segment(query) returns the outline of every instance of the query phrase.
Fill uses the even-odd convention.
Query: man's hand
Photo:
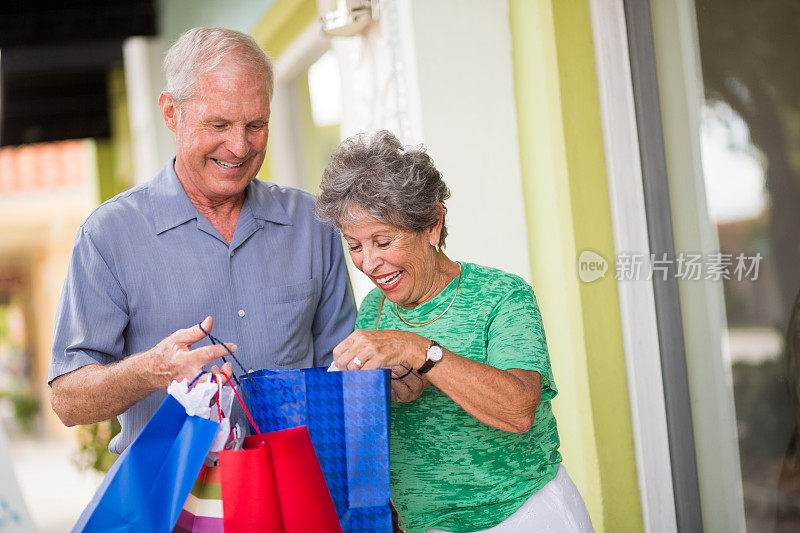
[[[391,400],[397,402],[411,402],[417,399],[430,384],[424,377],[419,375],[416,371],[411,369],[405,365],[401,364],[392,368],[391,393]]]
[[[51,382],[52,392],[51,402],[54,410],[65,425],[88,424],[108,419],[117,416],[153,392],[166,389],[173,379],[192,379],[200,373],[203,366],[228,353],[222,345],[211,345],[192,350],[191,346],[206,336],[196,324],[190,328],[178,330],[151,349],[128,357],[120,361],[108,365],[90,364],[58,377]],[[210,332],[213,320],[209,317],[202,322],[203,329]],[[230,364],[222,366],[222,370],[230,377]],[[233,351],[237,350],[234,344],[226,344]],[[213,374],[219,371],[216,366],[211,369]]]
[[[192,344],[201,341],[206,335],[197,324],[189,328],[178,330],[164,339],[146,353],[150,361],[153,377],[153,385],[159,389],[165,389],[174,379],[179,381],[185,378],[191,380],[201,372],[203,366],[229,353],[222,345],[209,345],[192,350]],[[204,330],[210,332],[213,325],[213,319],[209,316],[201,323]],[[229,349],[235,352],[237,348],[233,343],[226,343]],[[230,377],[230,370],[229,365],[227,373]]]

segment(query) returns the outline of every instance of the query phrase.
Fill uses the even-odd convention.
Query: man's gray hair
[[[163,65],[166,75],[166,89],[178,105],[195,97],[196,90],[197,74],[211,71],[227,62],[231,62],[248,67],[264,76],[268,91],[268,99],[272,97],[274,81],[272,61],[251,36],[231,29],[212,27],[192,28],[182,34],[167,52]]]
[[[333,222],[341,229],[342,223],[358,223],[367,215],[379,221],[397,226],[405,230],[419,232],[434,226],[440,215],[439,204],[444,208],[439,246],[444,248],[447,231],[444,218],[446,211],[444,203],[450,196],[450,191],[423,146],[415,147],[404,147],[390,131],[380,130],[371,137],[363,133],[347,138],[332,155],[329,164],[323,172],[316,208],[319,219]]]

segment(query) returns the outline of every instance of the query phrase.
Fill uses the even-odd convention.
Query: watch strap
[[[418,374],[424,374],[431,370],[437,362],[433,360],[428,358],[425,362],[417,371]],[[440,344],[433,340],[431,340],[431,344],[429,345],[428,350],[434,346],[438,346],[441,348]]]

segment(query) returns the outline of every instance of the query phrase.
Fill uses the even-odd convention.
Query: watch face
[[[428,349],[427,354],[427,358],[432,361],[437,362],[441,360],[443,356],[442,348],[437,345],[433,345]]]

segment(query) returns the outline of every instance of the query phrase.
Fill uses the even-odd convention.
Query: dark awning
[[[77,0],[68,2],[16,2],[0,7],[0,146],[89,137],[107,137],[109,133],[107,74],[109,66],[122,61],[122,42],[127,37],[137,35],[154,35],[156,31],[155,7],[152,0],[130,1]]]

